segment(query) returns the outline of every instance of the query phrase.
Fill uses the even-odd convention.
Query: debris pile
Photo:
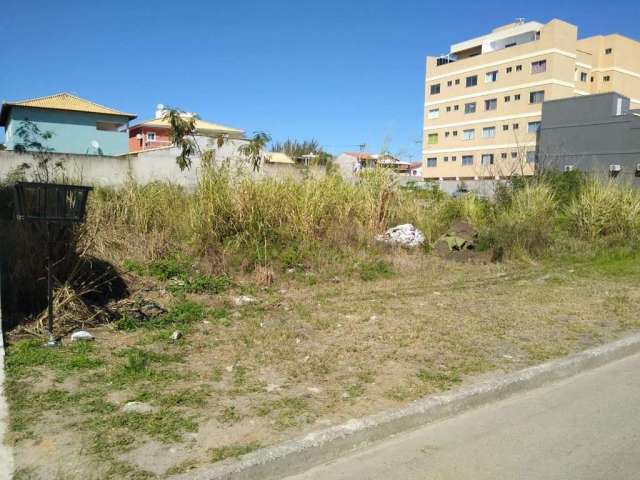
[[[423,233],[411,224],[403,224],[391,228],[387,230],[382,234],[375,237],[376,241],[384,242],[388,244],[397,245],[408,247],[416,247],[422,245],[425,240]]]

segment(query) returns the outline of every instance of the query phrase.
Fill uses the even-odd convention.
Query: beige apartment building
[[[449,55],[427,58],[422,174],[425,179],[439,179],[443,181],[482,180],[508,177],[515,174],[530,175],[534,170],[534,154],[543,101],[582,95],[615,91],[631,98],[631,108],[640,108],[640,43],[617,34],[578,39],[577,27],[557,19],[545,24],[521,21],[494,29],[490,34],[452,45]]]

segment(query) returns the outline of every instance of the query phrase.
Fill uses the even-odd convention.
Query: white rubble
[[[137,401],[132,401],[127,403],[123,406],[122,411],[126,413],[150,413],[156,410],[154,407],[146,403]]]
[[[375,237],[376,241],[380,241],[389,244],[401,245],[408,247],[415,247],[424,243],[425,239],[423,233],[411,224],[403,224],[391,228],[387,230],[382,234]]]
[[[233,300],[235,305],[237,306],[241,306],[249,304],[256,303],[257,301],[255,298],[247,295],[240,295],[242,296],[236,297]]]
[[[94,336],[88,332],[83,330],[78,330],[80,331],[73,332],[71,335],[71,340],[74,341],[87,341],[94,340]]]

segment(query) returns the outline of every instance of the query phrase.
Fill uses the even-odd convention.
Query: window
[[[585,82],[587,81],[587,73],[585,72],[581,72],[580,75],[580,81]]]
[[[102,131],[118,131],[123,125],[123,124],[111,122],[105,122],[99,121],[97,122],[96,123],[96,129]]]
[[[610,76],[606,75],[608,76],[604,76],[603,79],[605,82],[609,82],[610,80]]]
[[[459,109],[459,105],[455,105],[454,107],[454,111],[458,111]]]
[[[518,123],[514,123],[513,125],[512,123],[512,128],[513,130],[517,130],[519,129],[519,125]]]
[[[507,153],[501,153],[501,158],[503,159],[507,159]]]
[[[509,126],[508,124],[504,124],[502,128],[504,130],[502,131],[507,131],[509,130]]]
[[[455,81],[455,85],[459,85],[460,83],[460,79],[456,79]]]
[[[458,134],[458,132],[454,130],[452,133],[455,138]]]
[[[609,55],[610,54],[612,53],[612,48],[606,48],[605,50],[605,54]]]
[[[512,159],[516,159],[518,157],[518,153],[516,152],[511,152],[511,157]]]
[[[447,106],[446,109],[447,112],[450,112],[451,110],[451,106]]]
[[[447,82],[447,86],[450,87],[452,86],[452,81],[450,80],[448,81]]]
[[[510,96],[505,96],[504,98],[504,102],[510,102],[511,98]]]
[[[519,101],[521,97],[520,94],[515,94],[514,97],[514,101]]]
[[[546,60],[542,60],[540,61],[536,61],[531,63],[531,72],[532,74],[536,74],[546,72]]]
[[[154,132],[147,132],[146,134],[146,138],[148,142],[151,142],[156,141],[156,133]]]
[[[451,159],[452,162],[456,162],[456,158],[457,158],[456,156],[452,156]]]
[[[440,84],[432,84],[430,88],[430,93],[431,95],[435,95],[440,93]]]
[[[485,75],[485,83],[492,83],[497,81],[498,71],[490,71],[492,72],[487,72]]]
[[[496,136],[496,127],[486,127],[482,129],[482,138],[495,138]]]
[[[541,122],[537,121],[535,122],[529,122],[528,125],[528,132],[531,133],[537,133],[540,127]]]
[[[511,42],[513,43],[506,44],[505,47],[506,48],[510,48],[515,46],[518,44],[515,42]]]
[[[448,138],[450,136],[450,132],[448,131],[446,131],[445,134],[445,138]]]
[[[466,156],[462,156],[462,165],[464,166],[468,166],[473,165],[473,156],[471,155],[464,155]]]
[[[443,158],[444,163],[445,162],[448,162],[448,158],[450,157],[446,156]]]
[[[507,67],[506,70],[507,75],[508,73],[512,73],[513,69],[512,67]]]
[[[594,78],[592,75],[590,78],[590,82],[594,82]]]
[[[472,87],[477,85],[477,75],[473,75],[473,76],[466,77],[466,87]]]
[[[428,134],[428,144],[437,144],[438,142],[438,134],[436,133],[432,133],[434,134]]]
[[[467,114],[475,113],[476,111],[476,103],[474,102],[470,102],[472,103],[466,103],[464,113]]]
[[[485,111],[497,110],[497,99],[487,99],[489,100],[485,100]]]
[[[492,154],[483,154],[481,157],[481,164],[484,166],[493,165],[494,163],[494,155]]]
[[[518,65],[517,64],[516,69],[517,72],[522,71],[522,65]]]
[[[431,119],[435,119],[439,118],[439,109],[432,109],[428,111],[428,118]]]
[[[530,103],[533,104],[540,103],[544,102],[544,91],[538,91],[534,92],[530,92]]]
[[[474,140],[475,136],[475,130],[473,129],[466,129],[468,130],[463,130],[463,139],[466,140]]]
[[[427,158],[427,167],[429,168],[436,167],[437,165],[437,158]]]

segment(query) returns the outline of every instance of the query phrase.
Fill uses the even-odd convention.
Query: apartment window
[[[432,168],[437,166],[437,158],[427,158],[427,166],[428,168]]]
[[[428,144],[437,144],[438,142],[438,133],[428,134]]]
[[[513,69],[512,67],[508,67],[507,66],[506,71],[507,74],[512,73]]]
[[[530,103],[533,104],[540,103],[544,102],[544,91],[538,91],[534,92],[530,92]]]
[[[477,75],[473,75],[473,76],[466,77],[466,87],[472,87],[477,85]]]
[[[464,155],[466,156],[462,156],[462,165],[464,166],[468,166],[473,165],[473,156],[471,155]]]
[[[511,42],[513,43],[506,44],[505,47],[506,48],[510,48],[515,46],[518,44],[515,42]]]
[[[590,82],[594,82],[594,76],[591,76],[590,78]]]
[[[508,124],[504,124],[502,128],[504,130],[502,131],[507,131],[509,130],[509,126]]]
[[[459,85],[460,83],[460,79],[456,79],[455,81],[455,85]]]
[[[483,154],[481,157],[481,164],[484,166],[493,165],[494,163],[494,155],[492,154]]]
[[[146,139],[148,142],[152,142],[156,141],[156,133],[154,132],[147,132],[146,135]]]
[[[443,159],[444,162],[448,162],[449,157],[447,156],[446,155]]]
[[[118,131],[122,126],[123,128],[123,124],[119,123],[98,121],[97,123],[96,121],[96,129],[102,131]]]
[[[610,80],[610,76],[606,75],[608,76],[604,76],[603,79],[605,82],[609,82]]]
[[[521,95],[519,94],[515,94],[514,97],[514,101],[519,101],[521,97]]]
[[[454,111],[458,111],[459,109],[459,105],[455,105],[454,107]]]
[[[466,129],[468,130],[463,130],[463,139],[466,140],[474,140],[475,136],[475,130],[473,129]]]
[[[504,102],[510,102],[511,98],[510,96],[505,96],[504,98]]]
[[[450,112],[451,110],[451,106],[447,106],[446,108],[446,112]]]
[[[428,118],[431,119],[435,119],[439,118],[440,114],[439,109],[432,109],[428,111]]]
[[[537,121],[535,122],[529,122],[528,125],[528,132],[531,133],[537,133],[540,127],[541,122]]]
[[[452,133],[455,138],[458,134],[458,132],[454,130]]]
[[[447,82],[447,86],[450,87],[452,86],[452,81],[450,80],[448,81]]]
[[[546,67],[547,63],[545,59],[540,61],[536,61],[531,63],[531,72],[532,74],[536,74],[546,72]]]
[[[587,73],[585,72],[581,72],[580,75],[580,81],[585,82],[587,81]]]
[[[496,128],[494,127],[487,127],[483,128],[483,138],[495,138]]]
[[[493,71],[485,73],[485,83],[492,83],[497,81],[498,71]]]
[[[507,159],[507,153],[501,153],[501,158],[503,159]]]
[[[431,95],[435,95],[440,93],[440,84],[432,84],[430,88],[430,93]]]
[[[514,123],[513,125],[512,123],[512,128],[513,130],[517,130],[519,129],[519,125],[518,123]]]
[[[456,156],[452,156],[451,159],[452,162],[456,162]]]
[[[474,102],[470,102],[472,103],[466,103],[464,113],[467,114],[475,113],[476,111],[476,103]]]
[[[497,99],[487,99],[489,100],[485,100],[485,111],[497,110]]]
[[[446,131],[445,134],[445,138],[448,138],[450,136],[450,132],[448,131]]]
[[[516,69],[517,72],[522,71],[522,65],[518,65],[517,64]]]
[[[518,157],[518,153],[516,152],[511,152],[511,157],[512,159],[516,159]]]
[[[605,50],[605,54],[609,55],[610,54],[612,53],[612,48],[606,48]]]

